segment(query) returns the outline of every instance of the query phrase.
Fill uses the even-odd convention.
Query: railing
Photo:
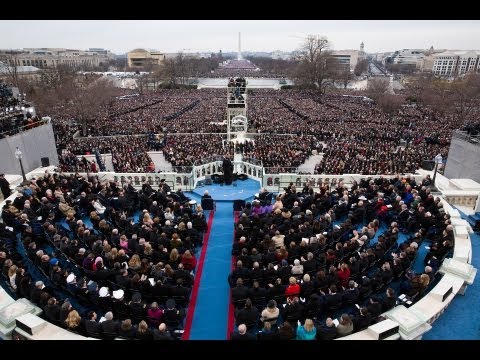
[[[264,173],[267,174],[273,174],[292,173],[296,173],[296,172],[298,168],[296,167],[287,167],[277,166],[275,167],[264,167]]]
[[[480,145],[480,135],[471,135],[466,132],[467,131],[455,130],[452,135],[452,139],[458,139],[463,140],[476,145]]]
[[[349,186],[352,185],[354,180],[358,182],[362,179],[367,178],[377,178],[380,176],[387,179],[395,178],[397,175],[369,175],[353,174],[331,175],[322,174],[322,175],[299,174],[293,173],[266,173],[269,168],[265,168],[262,184],[267,190],[274,192],[280,192],[291,183],[295,184],[296,187],[303,187],[308,182],[318,185],[321,183],[328,183],[330,186],[339,182],[339,181],[343,181],[345,185]],[[402,176],[413,176],[416,182],[420,183],[424,175],[416,174],[402,174]]]
[[[214,161],[194,166],[193,175],[194,183],[196,187],[198,182],[204,180],[208,176],[219,173],[223,173],[223,157],[209,158]],[[241,161],[232,161],[233,169],[233,173],[246,174],[258,181],[262,182],[263,172],[263,168],[261,165],[257,165],[251,164],[247,162]]]
[[[450,191],[449,190],[442,192],[447,202],[454,205],[458,205],[468,207],[475,210],[478,201],[479,193],[475,191],[466,191],[454,190]]]
[[[197,159],[193,164],[193,166],[197,166],[204,165],[211,163],[218,162],[222,162],[224,158],[224,156],[222,155],[212,155],[201,159]]]
[[[31,129],[48,123],[50,122],[50,118],[46,119],[43,119],[33,122],[30,124],[25,125],[21,126],[14,126],[9,130],[0,133],[0,138],[17,134]]]
[[[263,166],[262,161],[258,159],[248,157],[244,157],[243,156],[242,161],[253,165],[260,166],[264,167]]]
[[[94,174],[88,173],[91,175],[97,176],[99,181],[113,181],[117,182],[122,186],[129,181],[135,189],[141,189],[143,184],[146,183],[150,184],[154,188],[159,186],[163,178],[172,190],[177,190],[180,188],[186,191],[190,191],[194,189],[195,185],[193,180],[192,173],[176,173],[172,172],[156,173],[126,173],[104,172],[99,172]],[[44,175],[44,171],[34,172],[36,171],[29,173],[29,177],[35,176],[36,177]],[[67,172],[62,173],[67,176],[76,173]],[[88,174],[80,172],[79,175],[85,176]]]

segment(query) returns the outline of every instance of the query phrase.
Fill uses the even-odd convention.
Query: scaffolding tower
[[[241,77],[234,78],[230,78],[227,89],[227,142],[233,141],[235,142],[239,141],[243,142],[248,129],[247,110],[247,101],[246,80]]]

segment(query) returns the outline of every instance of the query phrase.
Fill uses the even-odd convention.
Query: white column
[[[242,56],[241,55],[241,32],[239,32],[238,39],[238,50],[237,59],[240,60],[241,60]]]

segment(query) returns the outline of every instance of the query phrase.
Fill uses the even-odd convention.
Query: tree
[[[101,112],[108,105],[115,93],[115,89],[112,84],[111,80],[102,77],[95,79],[82,79],[76,83],[76,86],[74,86],[70,103],[72,109],[82,124],[82,130],[83,136],[88,136],[88,126]]]
[[[388,114],[392,114],[398,111],[403,101],[402,100],[399,96],[385,93],[379,96],[378,96],[376,100],[377,104],[384,112]]]
[[[478,120],[478,110],[480,107],[480,74],[476,73],[469,73],[462,79],[455,79],[450,85],[452,101],[450,109],[454,119],[463,122],[469,122]]]
[[[429,81],[424,82],[419,90],[419,99],[422,104],[430,107],[436,111],[440,116],[447,114],[451,108],[451,94],[450,85],[447,80],[443,79],[433,78]]]
[[[420,73],[410,76],[405,84],[405,86],[409,96],[416,101],[421,101],[421,96],[423,92],[426,88],[430,87],[432,83],[435,79],[434,75],[430,72],[426,73]]]
[[[100,75],[90,74],[81,74],[77,73],[75,68],[62,65],[55,68],[43,69],[38,89],[33,94],[33,100],[42,113],[50,113],[56,108],[61,107],[63,113],[73,114],[81,124],[83,136],[87,136],[89,123],[100,115],[117,91],[110,80]]]
[[[358,61],[354,69],[354,72],[355,76],[360,76],[368,70],[369,60],[367,59],[362,59]]]
[[[273,76],[286,76],[291,73],[294,68],[296,64],[293,60],[278,59],[274,59],[270,57],[246,57],[251,61],[257,66],[265,73],[270,74]]]
[[[376,100],[378,98],[384,94],[389,90],[390,81],[389,78],[382,77],[378,77],[376,78],[371,78],[368,82],[367,93],[368,91],[369,96]]]
[[[178,73],[177,75],[177,68],[175,60],[176,59],[172,59],[168,58],[170,59],[165,59],[160,70],[160,76],[163,82],[172,85],[172,86],[176,86]]]
[[[354,76],[350,70],[351,69],[347,66],[343,66],[336,74],[336,80],[338,80],[344,87],[344,89],[346,89],[348,85],[354,78]]]
[[[331,84],[330,80],[333,73],[335,62],[332,59],[331,53],[329,50],[329,42],[327,38],[313,35],[309,35],[301,46],[301,47],[298,53],[298,59],[299,61],[294,76],[295,80],[299,85],[314,89],[317,89],[320,94],[323,94],[327,86]]]
[[[8,52],[0,55],[0,61],[4,64],[0,68],[0,73],[3,73],[6,78],[7,82],[11,84],[15,87],[20,87],[20,82],[18,70],[18,66],[20,66],[20,63],[18,59],[17,53],[13,51]]]

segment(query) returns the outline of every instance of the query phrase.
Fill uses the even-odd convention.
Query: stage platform
[[[206,185],[195,188],[192,192],[202,197],[206,189],[209,193],[215,201],[231,201],[239,199],[246,200],[246,201],[251,198],[257,193],[259,192],[261,187],[260,182],[252,179],[245,180],[238,180],[234,181],[231,185],[219,184]]]

